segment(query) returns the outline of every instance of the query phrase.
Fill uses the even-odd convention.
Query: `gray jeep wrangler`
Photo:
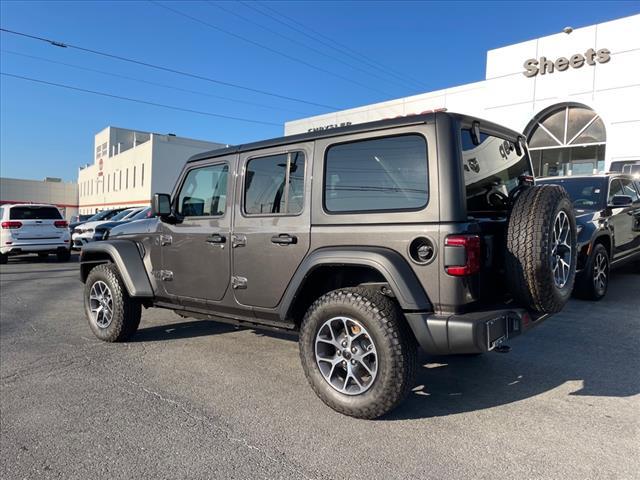
[[[217,320],[241,325],[299,332],[301,364],[312,388],[327,405],[343,414],[373,419],[395,408],[413,387],[418,345],[429,354],[477,354],[505,348],[503,341],[525,332],[563,308],[573,288],[576,265],[576,228],[573,207],[562,186],[533,186],[532,168],[525,141],[518,133],[489,122],[462,115],[440,112],[333,129],[226,148],[196,155],[187,162],[171,195],[155,194],[151,205],[156,217],[113,228],[107,241],[89,243],[82,252],[80,265],[86,316],[95,335],[105,341],[125,341],[138,329],[142,307],[170,308],[182,316]]]

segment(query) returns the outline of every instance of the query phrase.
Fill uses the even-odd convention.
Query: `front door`
[[[250,152],[240,155],[240,174],[238,178],[232,243],[233,259],[233,287],[236,300],[243,305],[266,308],[273,308],[277,306],[290,280],[309,249],[310,239],[310,179],[312,151],[312,144],[303,144],[260,152],[258,156]]]
[[[230,250],[229,245],[231,212],[227,205],[227,193],[231,176],[229,163],[224,162],[200,166],[195,166],[187,172],[181,186],[172,202],[179,219],[177,223],[161,223],[159,241],[162,246],[162,271],[153,273],[161,280],[167,294],[178,299],[183,303],[221,300],[227,289],[230,277]]]
[[[631,182],[624,182],[625,179],[615,178],[610,181],[608,200],[609,207],[611,210],[611,216],[610,221],[613,227],[614,233],[614,242],[613,255],[614,259],[622,258],[632,252],[635,248],[634,241],[635,237],[634,226],[640,215],[640,204],[638,200],[638,196]],[[613,197],[617,195],[626,195],[631,197],[634,202],[632,206],[624,207],[616,207],[612,206]],[[628,184],[632,189],[625,188]]]

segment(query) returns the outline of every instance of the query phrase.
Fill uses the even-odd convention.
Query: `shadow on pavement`
[[[381,419],[387,421],[442,416],[485,409],[515,402],[541,394],[567,384],[568,395],[626,397],[640,394],[640,356],[637,349],[640,339],[640,276],[625,269],[614,274],[607,298],[599,302],[572,300],[559,315],[553,317],[529,334],[509,342],[513,349],[509,354],[490,353],[478,356],[421,356],[414,390],[398,408]],[[149,342],[181,339],[234,332],[238,327],[206,320],[186,321],[168,325],[143,328],[132,338],[131,342]],[[296,338],[284,333],[266,331],[254,332],[259,335],[290,340]]]

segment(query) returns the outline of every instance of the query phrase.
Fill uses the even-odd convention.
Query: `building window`
[[[129,181],[129,170],[127,167],[126,171],[125,180],[125,189],[128,189]]]
[[[141,167],[141,184],[140,182],[141,187],[144,186],[144,164],[142,164]]]
[[[604,123],[598,114],[585,106],[577,105],[563,105],[554,107],[545,112],[528,127],[528,143],[536,176],[548,176],[590,174],[604,170],[606,135]]]
[[[122,172],[120,169],[119,173],[119,177],[118,190],[121,190],[122,188]]]
[[[134,165],[133,169],[132,186],[134,189],[136,185],[136,168]]]

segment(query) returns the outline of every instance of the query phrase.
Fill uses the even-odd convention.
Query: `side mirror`
[[[610,203],[611,208],[612,207],[627,207],[632,205],[633,201],[632,197],[625,195],[615,195]]]
[[[161,218],[167,217],[171,215],[171,200],[169,194],[160,193],[156,193],[153,195],[151,208],[152,216],[157,216]]]

